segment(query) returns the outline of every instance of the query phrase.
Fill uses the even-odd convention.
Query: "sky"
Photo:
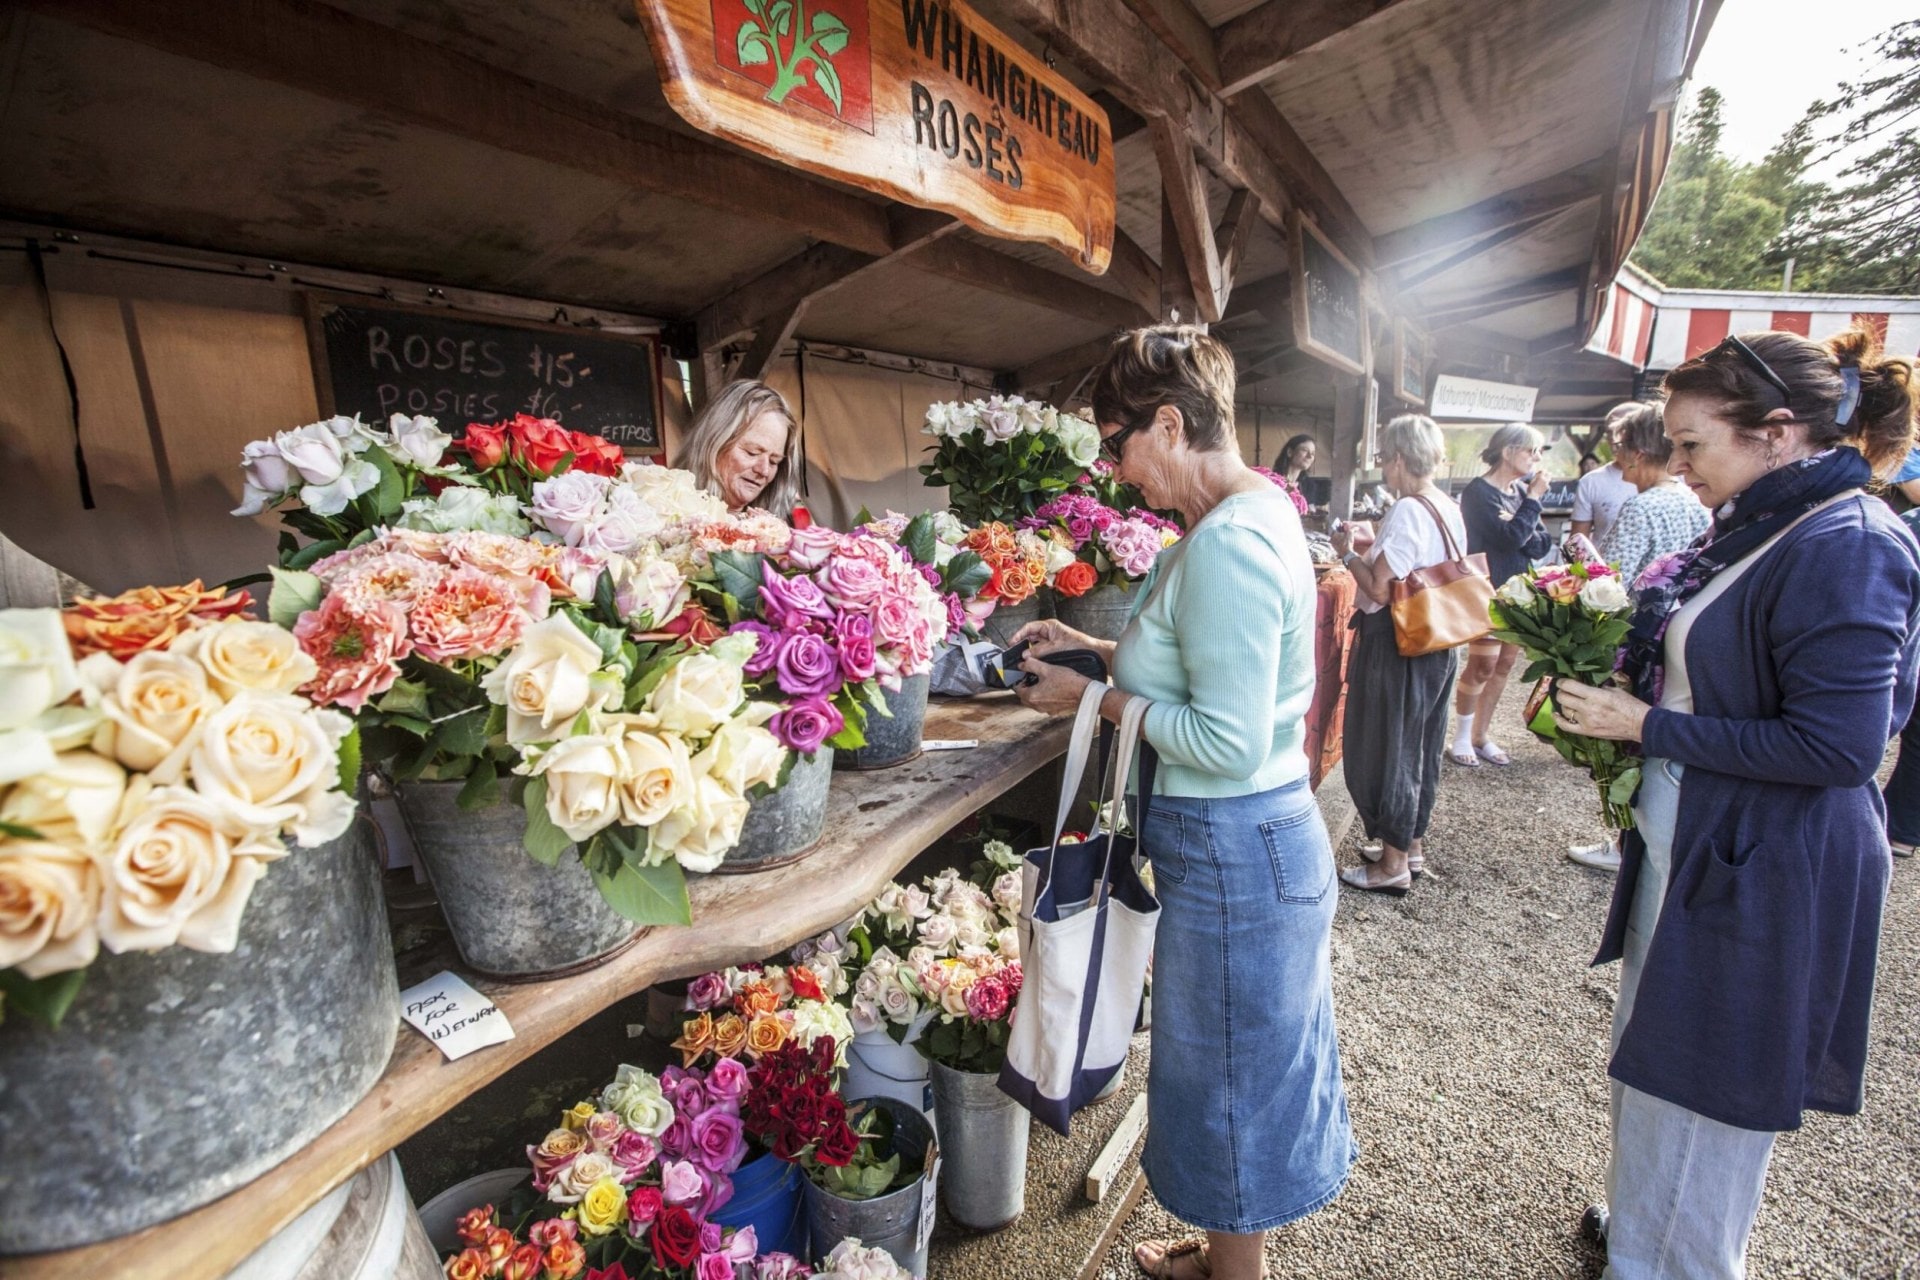
[[[1876,36],[1920,11],[1913,0],[1827,0],[1817,5],[1801,0],[1724,0],[1694,70],[1688,91],[1712,84],[1725,98],[1722,150],[1740,161],[1759,161],[1813,101],[1831,96],[1838,83],[1855,78],[1874,62],[1869,50]]]

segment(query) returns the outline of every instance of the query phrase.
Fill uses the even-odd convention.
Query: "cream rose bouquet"
[[[120,597],[79,601],[72,609],[0,610],[0,989],[13,1007],[57,1026],[102,946],[115,954],[180,946],[213,954],[233,951],[248,898],[273,861],[341,836],[353,818],[360,754],[354,723],[301,693],[317,676],[317,666],[287,631],[240,615],[248,597],[203,591],[196,582],[184,588],[143,588]]]
[[[931,405],[926,413],[924,433],[937,439],[932,460],[918,467],[927,486],[946,486],[953,511],[969,525],[990,521],[1014,522],[1034,514],[1036,507],[1066,491],[1098,459],[1099,435],[1090,419],[1015,395]]]
[[[1552,682],[1569,679],[1592,687],[1613,683],[1617,655],[1630,627],[1631,600],[1616,568],[1598,559],[1539,567],[1514,576],[1499,588],[1488,609],[1495,639],[1520,646],[1531,661],[1524,678],[1547,683],[1526,708],[1531,731],[1551,742],[1568,762],[1586,767],[1598,785],[1609,824],[1618,831],[1633,827],[1631,801],[1640,779],[1640,760],[1630,744],[1562,732],[1552,721]]]

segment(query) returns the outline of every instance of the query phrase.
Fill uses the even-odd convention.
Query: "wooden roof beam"
[[[1158,116],[1149,122],[1162,181],[1162,190],[1169,217],[1165,223],[1177,239],[1179,254],[1168,253],[1163,243],[1163,298],[1176,255],[1187,274],[1182,283],[1191,293],[1198,319],[1212,325],[1221,319],[1225,291],[1221,257],[1214,237],[1205,184],[1194,156],[1191,140],[1176,121]]]
[[[1290,208],[1301,207],[1356,261],[1371,266],[1375,252],[1366,228],[1326,171],[1264,93],[1247,93],[1228,101],[1183,73],[1184,62],[1169,55],[1170,46],[1121,0],[1005,0],[1004,11],[1092,74],[1132,111],[1149,118],[1165,116],[1181,122],[1210,167],[1237,186],[1252,189],[1265,216],[1278,223]]]
[[[1531,302],[1581,288],[1585,279],[1586,265],[1579,264],[1508,285],[1451,307],[1437,308],[1424,313],[1431,328],[1453,327]]]
[[[1212,34],[1219,83],[1214,86],[1227,95],[1237,94],[1273,76],[1287,60],[1325,40],[1388,9],[1401,0],[1267,0],[1262,5],[1220,25]]]
[[[1502,245],[1531,233],[1559,215],[1550,213],[1539,215],[1493,232],[1431,264],[1396,278],[1398,291],[1406,293]]]
[[[1116,330],[1150,322],[1153,313],[1143,313],[1137,303],[1076,279],[1008,256],[972,240],[953,235],[935,241],[901,258],[906,267],[1064,314],[1076,316]]]
[[[736,215],[780,224],[793,231],[872,255],[888,254],[893,248],[886,207],[704,139],[682,135],[612,110],[605,105],[312,0],[249,0],[243,14],[190,0],[29,0],[50,16],[184,57],[289,86],[375,113],[606,179],[630,188],[682,198]]]
[[[1475,204],[1377,237],[1374,243],[1378,265],[1383,268],[1400,265],[1547,214],[1558,213],[1602,196],[1612,156],[1595,158],[1561,172],[1489,198]]]
[[[1111,348],[1113,340],[1112,336],[1104,336],[1042,358],[1011,374],[1006,380],[1006,389],[1015,392],[1042,391],[1068,378],[1083,377],[1103,360]]]

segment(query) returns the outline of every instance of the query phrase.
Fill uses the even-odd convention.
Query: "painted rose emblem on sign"
[[[866,0],[711,0],[718,63],[766,87],[765,100],[775,105],[799,104],[871,133],[873,129],[870,48]]]

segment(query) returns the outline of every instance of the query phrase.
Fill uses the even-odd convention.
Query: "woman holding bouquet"
[[[1485,553],[1492,582],[1498,584],[1527,569],[1531,561],[1552,550],[1552,538],[1541,518],[1541,500],[1550,482],[1541,462],[1546,449],[1542,435],[1528,424],[1511,424],[1495,429],[1480,457],[1489,469],[1466,486],[1459,504],[1466,527],[1468,553]],[[1477,768],[1482,761],[1504,767],[1512,762],[1504,749],[1490,738],[1490,725],[1520,651],[1517,646],[1485,638],[1469,644],[1466,666],[1459,679],[1455,705],[1460,718],[1448,756],[1457,765]]]
[[[1647,570],[1620,663],[1631,690],[1560,684],[1558,724],[1572,733],[1641,744],[1643,776],[1598,962],[1624,960],[1613,1028],[1613,1145],[1606,1204],[1589,1211],[1588,1225],[1605,1234],[1611,1279],[1739,1277],[1777,1131],[1798,1129],[1805,1109],[1851,1114],[1860,1111],[1879,930],[1891,866],[1874,778],[1888,740],[1914,704],[1920,594],[1920,549],[1888,508],[1863,487],[1899,464],[1912,439],[1915,409],[1912,365],[1880,355],[1876,336],[1857,328],[1819,345],[1787,332],[1733,337],[1668,374],[1665,420],[1676,472],[1714,516],[1703,541]]]
[[[1304,717],[1313,692],[1314,582],[1300,517],[1286,494],[1241,460],[1233,422],[1235,370],[1226,346],[1196,328],[1161,325],[1120,336],[1093,379],[1091,397],[1105,453],[1154,508],[1179,510],[1189,533],[1161,555],[1136,595],[1133,617],[1117,643],[1102,644],[1054,621],[1029,623],[1014,637],[1034,639],[1037,655],[1075,646],[1105,651],[1115,678],[1101,711],[1114,721],[1134,695],[1151,700],[1143,733],[1158,759],[1156,784],[1142,801],[1140,839],[1152,862],[1163,911],[1158,926],[1145,1172],[1162,1205],[1207,1233],[1206,1239],[1142,1244],[1136,1258],[1147,1275],[1175,1280],[1259,1280],[1264,1232],[1312,1213],[1339,1195],[1355,1157],[1335,1040],[1329,948],[1336,899],[1331,845],[1308,785]],[[1066,668],[1030,658],[1024,667],[1040,680],[1019,695],[1028,705],[1055,715],[1075,710],[1087,680]]]
[[[1445,455],[1445,443],[1434,421],[1415,414],[1393,418],[1381,435],[1379,464],[1386,484],[1398,497],[1365,557],[1353,551],[1351,528],[1336,529],[1331,540],[1356,579],[1356,645],[1350,660],[1343,738],[1346,781],[1369,843],[1378,840],[1377,862],[1341,872],[1342,883],[1364,890],[1402,895],[1424,868],[1423,842],[1437,794],[1457,655],[1450,649],[1409,659],[1400,655],[1389,605],[1393,581],[1449,559],[1448,539],[1456,549],[1467,541],[1458,507],[1430,478]]]
[[[757,379],[731,381],[702,409],[692,425],[676,465],[692,473],[700,486],[722,498],[732,514],[754,506],[784,519],[791,513],[798,494],[793,462],[798,426],[781,393]]]

